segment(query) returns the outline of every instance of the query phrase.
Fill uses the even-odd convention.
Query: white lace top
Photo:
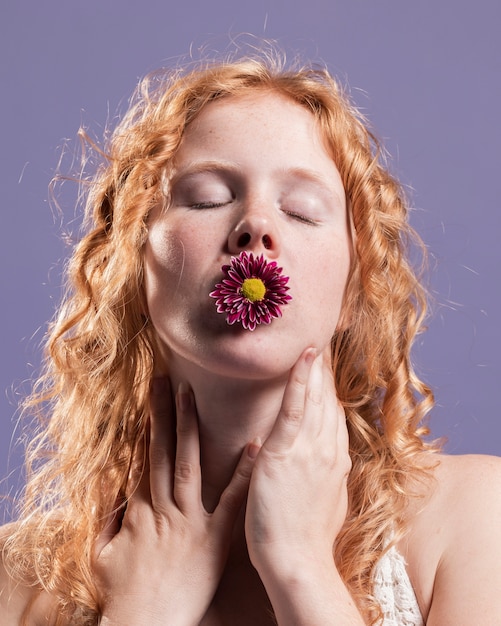
[[[405,561],[394,545],[380,560],[376,567],[374,579],[374,593],[380,604],[384,615],[384,619],[381,626],[424,626],[424,621],[421,614],[414,591],[405,567]]]

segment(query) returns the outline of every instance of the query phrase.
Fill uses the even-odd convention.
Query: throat
[[[210,607],[201,623],[201,626],[233,626],[237,624],[241,626],[276,626],[276,622],[271,604],[257,572],[252,565],[249,560],[235,559],[230,556],[218,588]]]
[[[196,392],[200,441],[200,455],[202,474],[202,492],[204,505],[209,512],[214,510],[222,493],[232,479],[236,467],[247,445],[258,438],[263,443],[269,435],[278,415],[284,391],[280,388],[277,394],[267,396],[267,402],[261,402],[261,396],[239,398],[224,398],[216,405],[204,401],[204,397]]]

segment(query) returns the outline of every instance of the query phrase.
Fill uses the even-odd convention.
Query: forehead
[[[242,159],[246,147],[251,151],[262,151],[262,155],[269,159],[271,151],[277,159],[282,159],[284,163],[290,160],[302,160],[304,164],[322,161],[335,168],[332,156],[320,131],[319,124],[311,111],[284,95],[270,91],[258,90],[253,93],[227,97],[208,103],[185,130],[178,152],[175,158],[177,165],[181,161],[209,157],[212,151],[221,151],[229,158]]]
[[[241,135],[247,128],[252,136],[258,128],[264,132],[277,134],[283,129],[296,134],[302,129],[306,130],[309,135],[318,133],[314,116],[307,108],[295,102],[290,98],[275,92],[257,90],[256,92],[235,96],[229,96],[207,103],[185,131],[185,136],[189,137],[194,134],[202,134],[217,135],[224,132],[229,124],[234,133],[236,124]]]

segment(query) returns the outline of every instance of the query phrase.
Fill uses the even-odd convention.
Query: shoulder
[[[436,472],[437,480],[445,482],[445,486],[455,486],[459,483],[463,483],[465,487],[471,486],[488,488],[488,490],[493,486],[490,481],[494,479],[498,485],[501,480],[501,457],[484,455],[437,455],[438,462]]]
[[[417,592],[424,606],[424,611],[428,624],[456,624],[501,623],[501,607],[497,606],[496,596],[501,588],[501,532],[501,458],[481,455],[451,456],[439,455],[433,473],[433,480],[424,488],[423,499],[414,503],[405,547],[411,578],[416,582]]]
[[[0,553],[2,557],[0,561],[0,608],[1,624],[7,626],[17,626],[23,623],[29,626],[38,626],[38,624],[49,624],[52,605],[47,594],[40,593],[38,589],[14,580],[6,568],[4,560],[5,553],[4,548],[6,541],[15,529],[15,523],[0,527]],[[24,623],[23,618],[29,606],[33,607],[28,618]]]
[[[440,455],[434,473],[436,484],[432,489],[427,507],[430,520],[437,528],[441,528],[444,536],[444,549],[448,542],[454,542],[460,538],[465,542],[474,542],[480,539],[485,532],[492,532],[500,528],[501,504],[501,457],[478,455],[452,456]],[[424,517],[426,520],[426,508]]]

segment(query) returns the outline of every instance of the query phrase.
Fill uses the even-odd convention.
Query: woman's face
[[[164,362],[175,363],[187,377],[191,368],[201,368],[224,376],[257,379],[285,375],[307,345],[322,350],[330,341],[337,326],[350,264],[351,243],[344,189],[336,166],[327,152],[313,116],[309,111],[288,99],[273,93],[259,93],[209,103],[187,129],[175,159],[169,208],[155,208],[150,218],[149,236],[145,248],[145,285],[149,315],[159,337]],[[238,324],[228,325],[223,314],[216,312],[215,300],[208,295],[223,276],[220,268],[244,249],[278,263],[289,278],[291,301],[281,308],[283,315],[268,325],[261,324],[252,332]]]

